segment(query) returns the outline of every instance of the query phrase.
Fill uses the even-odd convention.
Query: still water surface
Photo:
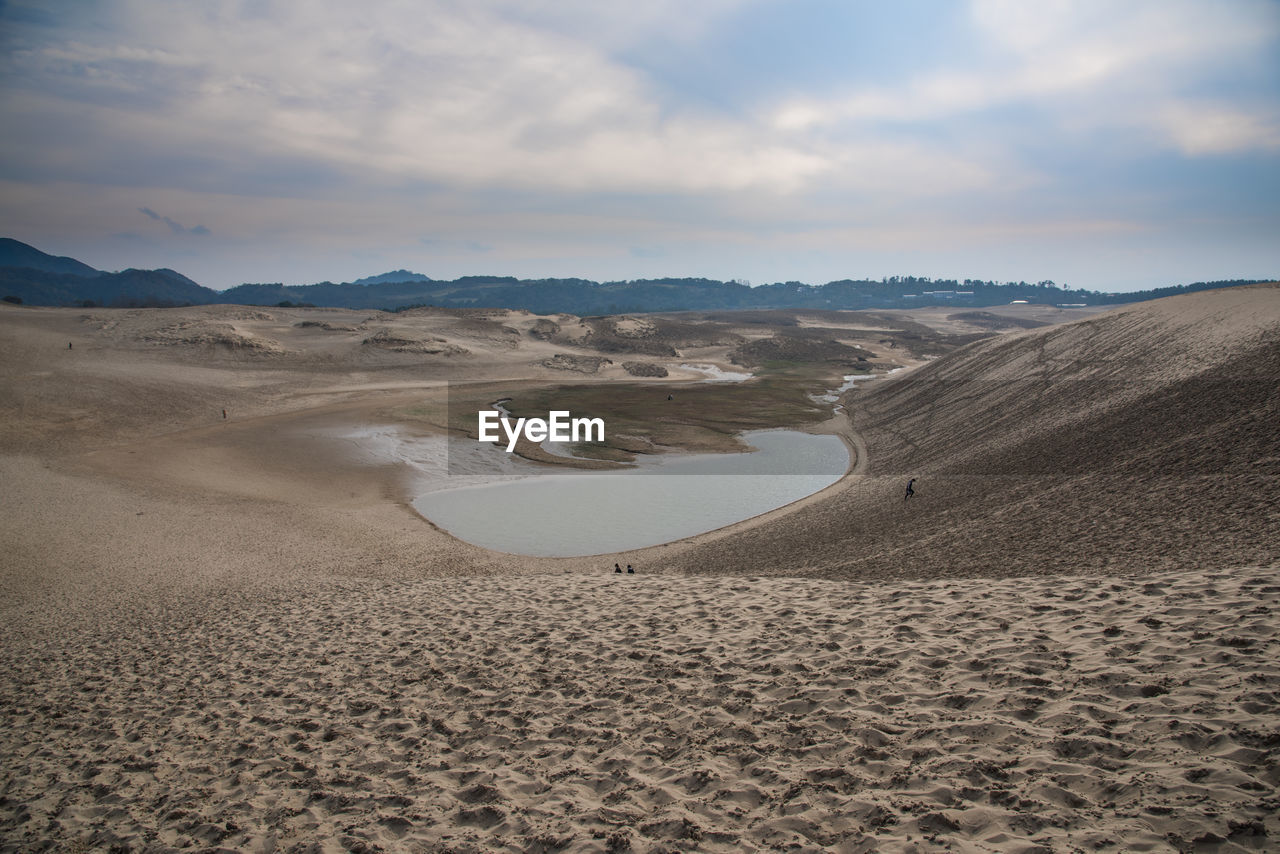
[[[412,502],[418,512],[459,539],[497,551],[538,556],[575,556],[611,553],[665,543],[729,525],[799,500],[840,480],[851,462],[845,445],[839,437],[784,430],[746,432],[741,437],[757,451],[734,454],[666,455],[643,459],[639,468],[625,471],[540,474],[454,488],[448,486],[425,492]]]

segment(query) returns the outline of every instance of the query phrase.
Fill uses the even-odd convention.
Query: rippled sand
[[[1275,752],[1280,742],[1280,577],[1274,569],[1135,577],[860,584],[752,578],[732,579],[571,574],[397,582],[335,581],[275,593],[221,594],[154,619],[80,626],[71,642],[5,644],[3,693],[5,777],[0,823],[11,850],[121,845],[152,850],[210,846],[238,850],[341,850],[572,851],[931,850],[946,843],[954,850],[1264,850],[1279,837]]]

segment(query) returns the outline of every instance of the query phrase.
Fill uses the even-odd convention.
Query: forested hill
[[[98,276],[101,271],[70,257],[50,255],[19,241],[9,238],[0,238],[0,268],[13,267],[39,270],[54,273],[84,276]]]
[[[442,282],[403,269],[343,284],[325,282],[313,285],[245,284],[221,292],[206,288],[172,270],[132,270],[106,274],[74,259],[49,255],[18,241],[0,237],[0,300],[27,305],[163,306],[223,303],[272,306],[284,304],[395,310],[413,306],[526,309],[538,313],[600,314],[778,308],[848,309],[908,308],[934,305],[991,306],[1019,300],[1039,304],[1065,305],[1126,303],[1206,289],[1251,284],[1258,280],[1208,282],[1120,294],[1067,289],[1048,281],[1038,283],[893,277],[876,280],[839,280],[816,286],[791,281],[751,287],[744,283],[700,278],[647,279],[601,283],[578,278],[525,280],[511,277],[470,276]]]
[[[221,295],[170,269],[150,270],[130,269],[115,273],[103,272],[72,258],[50,255],[19,241],[9,238],[0,238],[0,298],[9,303],[60,306],[75,305],[128,306],[173,306],[221,302]]]
[[[323,283],[309,286],[243,285],[223,292],[221,301],[270,306],[285,303],[391,310],[412,306],[523,308],[537,313],[568,313],[582,315],[679,311],[784,308],[844,309],[910,308],[933,305],[988,306],[1024,300],[1030,303],[1062,305],[1127,303],[1192,291],[1256,283],[1252,280],[1210,282],[1123,294],[1064,289],[1049,281],[1033,284],[895,277],[878,280],[842,280],[816,286],[793,282],[757,286],[699,278],[637,280],[601,283],[580,279],[521,280],[511,277],[472,276],[449,281],[379,282],[367,285]]]

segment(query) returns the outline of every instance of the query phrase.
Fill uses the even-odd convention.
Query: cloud
[[[214,255],[239,258],[242,279],[355,278],[370,273],[351,252],[387,253],[387,269],[424,262],[462,275],[473,268],[626,278],[632,265],[720,273],[758,248],[788,263],[831,264],[830,277],[850,276],[878,245],[926,255],[936,242],[1018,254],[1020,239],[1072,242],[1130,239],[1128,225],[1089,230],[1074,223],[1159,225],[1187,218],[1234,222],[1232,234],[1273,234],[1276,214],[1272,163],[1280,142],[1274,57],[1280,37],[1280,6],[1270,0],[1080,0],[1038,3],[976,0],[968,5],[849,4],[839,0],[653,0],[639,5],[577,0],[389,0],[355,5],[329,0],[175,3],[158,0],[43,0],[0,4],[0,121],[0,233],[74,234],[87,241],[120,230],[119,215],[144,199],[153,264],[175,264],[180,250],[203,254],[210,280],[234,283]]]
[[[212,233],[210,229],[203,225],[199,225],[189,228],[183,226],[174,220],[166,216],[161,216],[149,208],[142,207],[137,209],[150,219],[164,223],[169,228],[172,233],[177,235],[186,234],[201,236],[205,236]]]
[[[779,196],[842,187],[857,193],[897,193],[922,197],[1034,182],[1031,171],[1008,158],[1004,143],[959,145],[913,133],[882,134],[885,123],[930,121],[1022,97],[1037,87],[1062,84],[1050,76],[944,69],[891,88],[861,89],[836,99],[791,98],[772,112],[698,110],[671,100],[643,72],[618,58],[626,48],[662,33],[694,43],[750,4],[744,0],[683,4],[670,0],[624,7],[581,0],[527,3],[499,0],[365,5],[284,2],[256,7],[256,15],[242,15],[230,6],[199,12],[189,5],[120,0],[101,4],[101,29],[70,29],[65,38],[28,46],[11,56],[21,88],[58,94],[27,108],[51,125],[88,125],[98,145],[84,153],[67,141],[35,157],[32,172],[120,173],[123,163],[138,184],[193,187],[201,181],[247,195],[309,193],[316,185],[389,186],[411,182],[457,190],[697,196],[751,193]],[[1026,57],[1047,43],[1008,9],[1009,25],[990,2],[977,9],[993,40],[1029,70],[1039,67]]]
[[[780,131],[801,134],[824,128],[871,128],[908,124],[949,122],[964,116],[1011,108],[1034,108],[1041,117],[1065,129],[1137,127],[1153,136],[1156,143],[1191,155],[1274,146],[1274,109],[1243,97],[1222,84],[1211,97],[1201,97],[1195,110],[1186,105],[1152,111],[1150,104],[1175,101],[1181,87],[1203,87],[1242,55],[1265,54],[1280,37],[1280,16],[1274,3],[1246,1],[1209,4],[1187,0],[1139,0],[1118,4],[1104,0],[1076,0],[1028,4],[1014,0],[975,0],[970,10],[980,39],[965,65],[930,69],[890,86],[860,88],[831,98],[795,97],[775,106],[770,123]],[[1195,112],[1209,120],[1211,128],[1195,131],[1186,119]]]
[[[606,47],[624,41],[631,30],[652,31],[666,24],[690,37],[736,3],[721,0],[695,12],[670,1],[608,14],[592,3],[526,5],[495,0],[468,2],[348,4],[278,3],[255,18],[237,16],[227,7],[204,12],[188,5],[121,1],[102,5],[109,26],[13,53],[17,81],[65,97],[95,125],[102,138],[133,137],[144,147],[161,142],[191,152],[236,152],[240,158],[292,157],[324,164],[336,174],[377,181],[418,180],[465,187],[508,186],[568,191],[595,190],[700,192],[755,187],[787,193],[832,169],[830,160],[793,140],[769,139],[735,118],[669,114],[641,74],[612,58]]]
[[[485,254],[494,251],[494,246],[479,241],[467,239],[447,239],[428,237],[418,238],[418,244],[434,251],[449,253],[464,253]]]
[[[1170,103],[1152,114],[1151,122],[1161,128],[1183,153],[1189,156],[1216,155],[1253,151],[1280,151],[1280,114],[1274,108],[1249,111],[1211,102],[1178,101]]]

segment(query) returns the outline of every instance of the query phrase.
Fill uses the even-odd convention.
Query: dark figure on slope
[[[904,501],[910,499],[914,494],[914,490],[913,485],[915,481],[915,478],[911,478],[906,488],[905,496],[904,497]]]

